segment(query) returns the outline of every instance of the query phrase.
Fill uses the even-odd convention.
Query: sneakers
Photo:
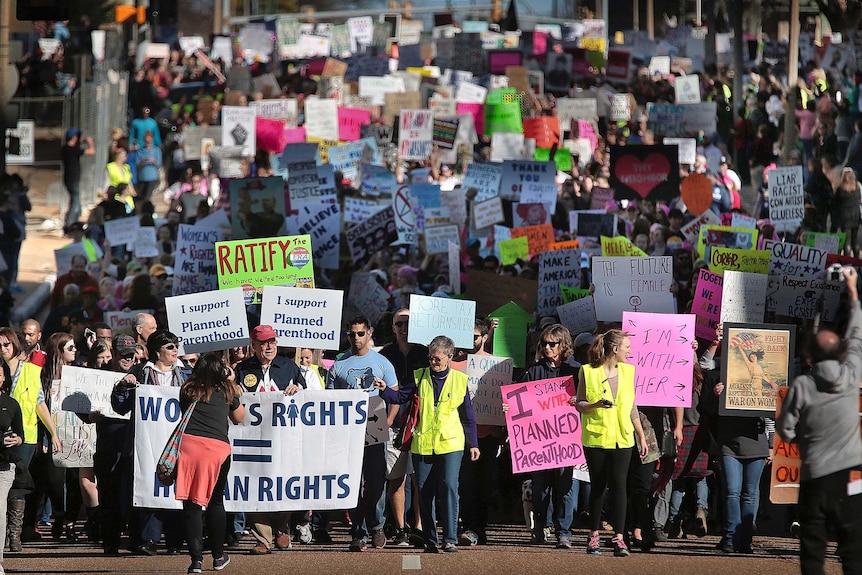
[[[653,538],[655,542],[668,542],[668,537],[664,530],[662,526],[657,525],[653,527]]]
[[[590,536],[588,541],[586,550],[587,554],[594,555],[601,555],[601,549],[600,538],[598,533]]]
[[[560,536],[558,538],[556,547],[559,549],[571,549],[572,545],[569,537],[567,536]]]
[[[355,539],[350,542],[349,551],[354,552],[363,552],[367,550],[367,542],[363,539]]]
[[[449,542],[448,542],[444,544],[443,548],[443,552],[446,553],[454,553],[458,552],[458,548],[455,543]]]
[[[229,555],[226,553],[222,553],[221,557],[213,559],[213,569],[216,571],[220,571],[224,569],[231,561]]]
[[[435,545],[428,545],[424,546],[424,553],[435,553],[433,554],[439,553],[439,548]]]
[[[157,554],[157,544],[151,541],[149,541],[140,545],[135,549],[135,553],[139,555],[154,556]]]
[[[410,531],[408,527],[403,528],[397,529],[392,542],[394,546],[401,547],[410,547]]]
[[[372,531],[372,546],[376,549],[382,549],[386,546],[387,539],[383,529],[377,529]]]
[[[312,534],[312,530],[310,524],[306,523],[298,524],[296,528],[299,542],[306,545],[311,543],[313,538]]]
[[[793,537],[798,539],[800,534],[801,528],[800,523],[797,521],[793,521],[790,526],[789,529],[790,533]]]
[[[193,560],[188,568],[187,573],[190,574],[197,574],[202,573],[202,561]]]
[[[623,540],[618,538],[613,538],[612,542],[614,549],[614,557],[627,557],[630,553],[628,548],[626,544]]]
[[[478,544],[478,538],[477,534],[472,531],[468,530],[462,533],[459,537],[459,544],[466,546],[474,546]]]
[[[422,531],[415,528],[411,528],[409,537],[410,543],[414,548],[422,549],[425,545],[424,535],[423,535]]]

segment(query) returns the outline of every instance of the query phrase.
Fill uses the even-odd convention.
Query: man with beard
[[[58,277],[51,295],[50,306],[52,310],[62,303],[63,299],[63,289],[70,284],[75,284],[83,291],[86,286],[92,286],[99,294],[99,288],[97,282],[86,272],[87,261],[87,257],[81,254],[75,254],[71,260],[71,267],[70,271]]]
[[[410,452],[398,449],[392,442],[400,431],[401,417],[399,405],[390,405],[388,409],[388,417],[390,441],[387,445],[387,469],[388,489],[393,522],[396,529],[392,544],[402,547],[410,545],[410,528],[405,525],[405,479],[410,470]],[[396,340],[382,348],[380,354],[391,362],[394,368],[399,387],[412,384],[415,370],[429,367],[429,350],[425,345],[408,343],[409,309],[401,308],[393,316],[392,325]],[[413,527],[421,531],[421,521],[419,517],[418,492],[414,489],[413,493],[415,516]],[[408,410],[410,406],[406,405],[403,409]]]
[[[21,328],[21,341],[24,346],[24,350],[27,355],[27,361],[40,367],[44,367],[47,354],[41,348],[41,339],[42,335],[41,326],[37,320],[31,318],[24,321]]]

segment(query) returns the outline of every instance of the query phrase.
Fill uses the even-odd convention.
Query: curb
[[[16,306],[10,317],[12,325],[19,325],[28,318],[35,317],[41,309],[49,300],[54,284],[55,276],[51,275],[41,282],[35,289],[21,304]]]

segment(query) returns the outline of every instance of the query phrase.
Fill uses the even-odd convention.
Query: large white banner
[[[210,291],[169,297],[165,299],[165,303],[170,330],[177,335],[185,353],[201,353],[225,349],[235,346],[247,345],[249,340],[248,322],[242,286],[230,289]]]
[[[278,335],[278,345],[288,347],[306,347],[315,349],[338,350],[340,341],[339,332],[341,324],[343,294],[342,290],[313,289],[276,286],[267,286],[264,290],[261,309],[261,323],[272,326]]]
[[[361,390],[305,390],[293,396],[285,396],[280,392],[242,395],[247,415],[241,425],[230,425],[231,467],[225,491],[225,507],[228,512],[253,512],[349,509],[356,507],[360,485],[369,395]],[[156,462],[169,436],[182,416],[177,387],[139,386],[136,390],[135,421],[134,484],[133,504],[138,507],[181,509],[181,502],[175,500],[172,487],[161,486],[156,477]]]

